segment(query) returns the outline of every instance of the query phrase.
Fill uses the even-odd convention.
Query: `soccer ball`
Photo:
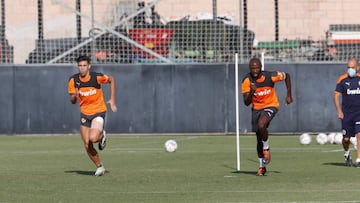
[[[301,144],[306,145],[310,144],[312,139],[310,135],[311,134],[305,133],[304,133],[300,135],[299,140]]]
[[[177,150],[178,146],[176,141],[174,140],[167,140],[164,145],[165,151],[168,152],[175,152]]]
[[[334,144],[342,144],[343,134],[339,132],[340,133],[336,133],[334,139]]]
[[[333,133],[329,133],[328,136],[328,143],[330,144],[334,144],[335,143],[335,139],[336,133],[332,132]]]
[[[327,143],[328,141],[328,136],[324,133],[320,133],[316,136],[316,140],[318,144],[323,145]]]

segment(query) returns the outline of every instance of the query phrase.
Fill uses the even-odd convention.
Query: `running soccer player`
[[[73,75],[69,78],[68,85],[68,92],[70,96],[70,100],[72,104],[76,104],[79,100],[80,110],[80,133],[86,150],[89,157],[97,168],[94,176],[100,176],[104,174],[106,170],[101,161],[100,160],[98,153],[92,144],[98,142],[98,146],[99,150],[103,150],[106,145],[106,136],[104,128],[104,122],[107,109],[104,99],[103,92],[100,84],[110,84],[110,98],[107,102],[113,112],[117,111],[115,96],[116,89],[115,80],[112,76],[95,72],[90,72],[91,65],[90,64],[90,58],[86,56],[80,56],[77,60],[77,66],[79,73]]]
[[[341,125],[343,136],[342,143],[344,151],[345,163],[346,166],[352,166],[352,159],[350,155],[350,138],[356,136],[357,140],[357,154],[356,165],[359,169],[360,165],[360,74],[356,72],[360,69],[359,68],[358,61],[354,58],[348,59],[347,68],[347,72],[339,76],[336,86],[333,98],[338,117],[341,121]],[[342,97],[342,102],[340,105],[340,100]]]
[[[250,72],[246,74],[242,81],[242,92],[245,105],[248,106],[252,103],[252,130],[256,132],[257,142],[257,152],[260,166],[257,173],[258,176],[263,176],[266,172],[266,164],[270,164],[270,150],[268,136],[268,128],[270,123],[276,114],[280,105],[278,99],[275,89],[275,83],[285,80],[286,87],[287,89],[286,104],[292,103],[291,82],[290,75],[287,73],[279,71],[262,71],[262,66],[261,61],[257,58],[252,58],[249,63],[249,68]]]

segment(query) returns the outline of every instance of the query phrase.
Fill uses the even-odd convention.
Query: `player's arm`
[[[77,102],[77,96],[74,94],[70,94],[70,101],[73,105],[74,104]]]
[[[292,93],[291,89],[292,89],[291,85],[291,81],[290,74],[286,73],[285,74],[285,84],[287,89],[286,104],[289,104],[293,102]]]
[[[243,93],[244,104],[247,106],[251,104],[252,100],[252,96],[251,96],[250,92],[245,92],[247,93]]]
[[[340,98],[342,94],[340,92],[336,91],[334,93],[333,99],[335,106],[338,116],[339,119],[343,119],[344,116],[342,111],[340,102]]]
[[[75,88],[75,93],[71,93],[69,94],[70,96],[70,101],[72,104],[76,104],[79,97],[79,92],[78,88]]]
[[[78,88],[75,88],[74,82],[73,78],[69,80],[68,85],[68,92],[70,96],[70,101],[73,105],[74,104],[77,102],[79,93]]]
[[[257,86],[253,83],[252,83],[248,80],[246,81],[244,81],[242,85],[243,98],[244,102],[245,105],[248,106],[252,103],[252,98],[257,88]]]
[[[110,99],[106,102],[109,104],[112,111],[115,112],[117,111],[116,100],[116,82],[113,76],[108,75],[109,79],[108,78],[108,82],[110,86]]]

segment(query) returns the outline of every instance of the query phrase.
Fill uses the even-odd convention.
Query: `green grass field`
[[[219,203],[252,202],[359,202],[360,182],[359,178],[360,169],[353,167],[345,167],[342,149],[340,145],[317,145],[314,136],[311,144],[306,146],[300,145],[298,141],[298,136],[279,136],[271,135],[270,140],[272,160],[268,167],[268,172],[266,176],[260,177],[255,176],[258,166],[258,162],[255,149],[255,136],[241,136],[241,172],[236,172],[236,153],[235,136],[121,136],[109,135],[107,148],[100,153],[103,162],[108,171],[103,177],[92,176],[95,169],[86,154],[79,136],[0,136],[0,202],[12,203],[17,202],[78,202],[119,202],[130,203],[134,202],[159,203],[167,202],[178,203]],[[170,138],[177,140],[179,147],[175,153],[166,153],[163,149],[163,143]],[[352,157],[356,158],[353,150]]]

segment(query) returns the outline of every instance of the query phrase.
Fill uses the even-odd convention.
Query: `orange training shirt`
[[[79,91],[80,112],[86,115],[94,115],[94,114],[107,111],[107,108],[104,99],[103,92],[101,88],[101,84],[105,84],[109,82],[109,77],[103,73],[90,72],[89,76],[82,78],[77,74],[75,74],[69,78],[68,85],[68,94],[76,94],[76,87]]]
[[[244,78],[242,82],[242,93],[250,92],[250,87],[251,83],[255,83],[257,87],[256,91],[252,97],[252,108],[256,110],[258,110],[269,107],[274,107],[278,108],[280,106],[275,89],[275,83],[281,81],[285,80],[286,74],[283,72],[277,71],[271,72],[267,71],[263,71],[263,72],[262,76],[255,81],[251,76],[249,72]]]

